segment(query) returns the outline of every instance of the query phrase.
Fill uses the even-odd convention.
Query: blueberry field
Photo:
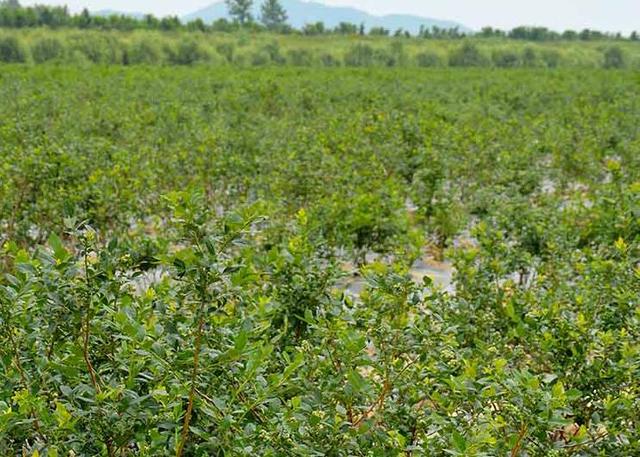
[[[0,65],[0,455],[15,456],[640,456],[640,75],[636,70],[560,68],[376,68],[46,65]]]

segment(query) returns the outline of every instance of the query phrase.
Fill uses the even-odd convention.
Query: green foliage
[[[286,63],[286,59],[282,54],[278,41],[274,41],[265,45],[264,45],[261,51],[267,56],[268,62],[274,64],[278,65],[282,65]]]
[[[216,46],[216,51],[223,57],[224,57],[227,63],[232,63],[234,59],[235,46],[231,43],[221,43]]]
[[[393,63],[393,65],[387,65],[390,66],[406,66],[408,59],[404,44],[400,41],[394,41],[390,44],[389,49],[390,59]]]
[[[332,30],[325,28],[323,23],[307,24],[298,31],[286,24],[286,12],[278,0],[266,0],[261,4],[260,24],[253,22],[252,12],[253,0],[224,0],[234,22],[221,18],[207,24],[201,18],[185,21],[176,16],[167,16],[158,18],[148,13],[140,17],[124,14],[92,14],[85,8],[74,14],[65,6],[51,6],[39,4],[24,7],[16,0],[0,0],[0,28],[30,29],[37,28],[55,29],[62,28],[70,29],[119,31],[127,33],[136,30],[152,30],[166,32],[182,31],[208,33],[229,33],[247,28],[254,32],[274,31],[285,36],[297,32],[312,35],[324,34],[365,36],[365,24],[341,23]],[[485,38],[495,38],[517,42],[558,43],[562,41],[607,42],[638,41],[638,34],[635,30],[627,36],[617,33],[604,32],[588,29],[579,31],[567,30],[561,33],[542,27],[519,26],[509,30],[503,30],[491,27],[484,27],[480,32],[474,33],[463,31],[456,27],[421,26],[415,37],[422,39],[455,40],[472,37]],[[392,31],[379,27],[373,27],[370,31],[371,36],[390,36]],[[411,38],[411,32],[400,28],[392,32],[394,37]]]
[[[546,50],[542,53],[541,57],[545,64],[549,68],[554,68],[558,67],[562,60],[561,55],[558,51],[552,50]]]
[[[522,61],[522,65],[526,67],[535,67],[537,64],[537,54],[535,50],[531,47],[527,47],[523,50],[521,60]]]
[[[4,65],[0,79],[0,313],[0,455],[194,456],[198,455],[473,456],[631,456],[640,454],[640,220],[639,95],[634,71],[517,69],[317,68],[144,67]],[[235,59],[259,50],[269,63],[297,48],[267,43],[262,49],[234,43]],[[370,48],[371,66],[392,58],[399,67],[408,45]],[[146,47],[161,49],[168,41],[127,48],[128,63],[148,63]],[[446,269],[454,280],[443,291],[439,274]]]
[[[440,55],[434,52],[425,51],[420,53],[416,55],[416,61],[418,66],[423,67],[437,67],[443,65],[443,60]]]
[[[340,59],[336,58],[333,54],[327,53],[325,53],[320,56],[320,61],[324,67],[336,67],[341,65]]]
[[[406,67],[477,66],[548,68],[565,67],[592,68],[605,66],[604,56],[611,47],[608,66],[634,67],[640,56],[640,48],[619,40],[612,46],[595,41],[569,43],[552,41],[533,45],[526,42],[467,38],[462,44],[453,44],[445,40],[427,40],[400,35],[392,37],[380,36],[354,36],[346,24],[344,31],[328,31],[322,23],[308,24],[301,33],[294,33],[286,25],[270,32],[253,23],[243,26],[223,20],[224,24],[216,24],[215,33],[202,23],[194,21],[181,29],[172,18],[156,22],[165,25],[161,31],[148,30],[126,31],[110,30],[26,29],[5,31],[1,36],[17,40],[22,60],[39,64],[54,60],[58,63],[113,65],[184,65],[184,60],[178,56],[181,47],[188,61],[212,65],[226,64],[242,67],[252,63],[261,66],[274,64],[300,66]],[[24,48],[35,54],[33,59]]]
[[[26,50],[21,42],[16,37],[10,36],[0,36],[0,62],[11,63],[19,63],[26,62],[27,58]]]
[[[132,43],[126,52],[128,63],[133,65],[142,64],[147,64],[151,65],[159,63],[162,58],[161,51],[154,42],[146,39],[141,39]]]
[[[261,15],[260,19],[267,29],[272,30],[277,30],[282,28],[286,23],[287,19],[287,15],[279,0],[265,0],[261,6]]]
[[[358,27],[356,24],[344,22],[341,22],[334,30],[335,33],[342,35],[357,35],[358,33]]]
[[[105,34],[83,33],[72,34],[68,39],[67,46],[70,53],[82,57],[92,63],[99,64],[117,64],[122,63],[122,47],[116,38]]]
[[[604,68],[611,69],[616,68],[614,69],[624,68],[626,64],[626,60],[623,52],[621,48],[617,46],[612,46],[607,49],[604,54],[604,60],[603,64]]]
[[[304,49],[292,49],[287,52],[288,61],[291,65],[296,66],[311,66],[313,63],[313,56],[308,50]],[[329,59],[329,65],[325,66],[331,66],[331,62]]]
[[[312,36],[325,34],[326,30],[323,22],[317,22],[305,24],[301,31],[305,35]]]
[[[189,39],[185,39],[178,44],[176,49],[166,48],[166,51],[169,57],[170,62],[177,65],[192,65],[199,62],[203,62],[209,60],[209,53],[199,45],[197,41]]]
[[[520,58],[516,53],[510,51],[502,50],[495,51],[492,55],[492,60],[495,66],[501,68],[513,68],[521,65]]]
[[[374,61],[374,50],[371,46],[361,43],[352,46],[347,52],[344,57],[344,65],[351,67],[365,67],[373,65]]]
[[[253,0],[225,0],[228,10],[230,16],[241,25],[244,25],[253,21],[251,10],[253,4]]]
[[[251,54],[251,65],[256,66],[263,66],[267,65],[271,63],[271,60],[269,54],[263,50],[261,51],[255,52]]]
[[[449,65],[455,67],[464,67],[483,66],[487,64],[487,59],[473,43],[467,41],[457,49],[450,53],[449,58]]]
[[[62,43],[57,38],[42,38],[34,43],[31,48],[31,55],[35,63],[43,63],[48,61],[61,59],[64,55],[64,48]]]
[[[376,36],[387,36],[391,35],[389,30],[384,28],[385,27],[372,27],[369,31],[369,35]]]

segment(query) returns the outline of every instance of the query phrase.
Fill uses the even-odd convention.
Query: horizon
[[[560,4],[547,0],[540,0],[534,4],[530,2],[517,2],[505,0],[486,0],[479,2],[472,0],[453,0],[446,2],[418,2],[414,0],[397,0],[391,4],[380,0],[303,0],[338,7],[349,7],[358,9],[377,16],[394,14],[420,16],[427,18],[459,22],[464,26],[476,31],[486,26],[507,30],[521,25],[546,27],[555,31],[591,29],[599,30],[604,32],[628,34],[640,28],[634,19],[640,13],[640,3],[630,0],[612,0],[606,4],[599,0],[566,0]],[[125,13],[149,13],[159,17],[171,15],[183,16],[224,0],[185,0],[181,2],[170,0],[138,0],[134,1],[118,0],[58,0],[44,2],[31,0],[20,2],[27,7],[37,4],[67,5],[71,11],[76,12],[86,8],[91,11],[112,10]],[[548,12],[554,10],[553,14]]]

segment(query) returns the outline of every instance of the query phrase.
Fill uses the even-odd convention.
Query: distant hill
[[[296,28],[301,28],[306,24],[320,21],[324,23],[326,27],[333,28],[341,22],[353,23],[358,25],[364,23],[367,29],[374,27],[383,27],[392,31],[401,28],[415,34],[423,25],[427,27],[436,26],[443,28],[452,28],[457,27],[462,31],[470,31],[470,29],[461,24],[451,21],[401,14],[378,16],[350,7],[331,6],[312,1],[292,0],[282,0],[281,3],[286,10],[289,18],[288,23]],[[188,21],[199,18],[208,23],[221,18],[229,18],[227,8],[224,1],[219,1],[202,9],[186,15],[181,19]],[[254,5],[254,17],[259,19],[259,9],[262,2],[258,0]]]

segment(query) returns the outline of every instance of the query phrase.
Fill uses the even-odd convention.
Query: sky
[[[334,5],[351,6],[376,14],[405,13],[440,19],[457,21],[473,29],[479,29],[486,25],[507,29],[520,25],[542,25],[556,30],[592,28],[605,31],[629,33],[634,30],[640,30],[640,0],[434,0],[315,0],[320,2]],[[110,9],[121,11],[152,13],[159,16],[171,14],[181,15],[189,13],[214,2],[214,0],[38,0],[34,1],[22,0],[22,4],[45,3],[67,4],[74,12],[86,7],[91,10]]]

